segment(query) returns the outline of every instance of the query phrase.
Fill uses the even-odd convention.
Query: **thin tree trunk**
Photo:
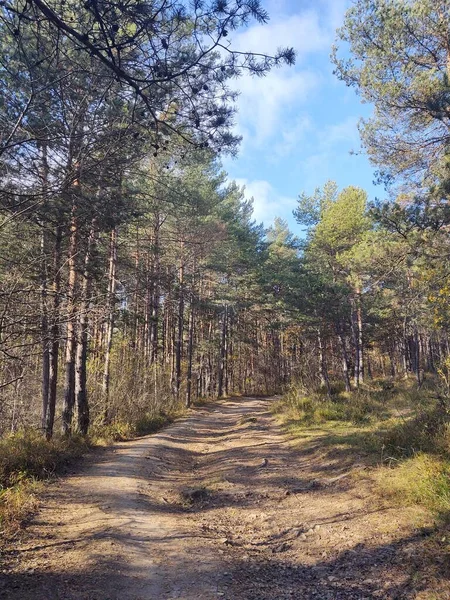
[[[90,301],[91,281],[90,265],[93,248],[95,241],[95,219],[89,234],[84,262],[83,280],[81,289],[80,315],[79,320],[78,331],[79,337],[77,346],[75,372],[75,399],[77,411],[77,431],[83,435],[87,434],[90,420],[89,415],[89,408],[87,390],[87,367],[88,345],[89,318],[88,314]]]
[[[226,364],[227,346],[227,328],[228,308],[229,307],[225,306],[223,315],[221,340],[220,351],[219,365],[218,374],[218,396],[219,398],[223,396]]]
[[[175,345],[175,393],[177,398],[179,398],[182,377],[181,366],[183,347],[184,317],[184,266],[181,259],[179,270],[179,298],[178,307],[177,330]]]
[[[186,403],[186,407],[190,408],[191,404],[192,375],[193,352],[194,336],[194,308],[191,302],[191,308],[189,318],[189,336],[188,340],[187,373]]]
[[[153,363],[157,360],[158,352],[158,336],[159,314],[160,292],[160,248],[159,227],[160,229],[159,215],[156,215],[157,221],[154,228],[154,244],[153,248],[154,256],[152,264],[152,306],[150,326],[150,362]]]
[[[46,422],[49,398],[50,372],[50,338],[48,308],[48,233],[43,222],[41,224],[41,317],[42,357],[42,386],[41,390],[42,396],[42,429],[45,433],[45,426]],[[42,184],[43,200],[44,204],[47,204],[48,182],[49,167],[47,157],[47,144],[44,142],[41,148],[41,164],[40,175]]]
[[[405,316],[403,324],[403,336],[402,355],[403,361],[404,373],[405,379],[411,370],[411,358],[409,350],[408,338],[407,331],[407,320]]]
[[[342,329],[341,324],[338,322],[336,325],[337,332],[340,345],[341,348],[342,360],[343,375],[345,387],[346,392],[350,392],[351,388],[349,372],[348,356],[345,342],[345,338]]]
[[[53,262],[52,303],[49,357],[49,384],[48,401],[45,422],[45,436],[47,440],[51,439],[53,432],[56,405],[58,370],[58,366],[60,339],[60,296],[61,274],[60,275],[61,263],[62,227],[58,223],[55,233],[55,240],[53,254]]]
[[[50,375],[50,338],[48,308],[48,254],[47,233],[43,225],[41,236],[41,326],[42,348],[42,429],[44,433],[45,431],[49,399]]]
[[[107,313],[105,343],[105,352],[102,387],[103,399],[103,419],[106,424],[110,416],[110,371],[111,355],[115,317],[116,289],[117,248],[117,229],[113,228],[110,234],[109,257],[108,282],[107,303]]]
[[[415,326],[413,340],[414,364],[414,370],[416,377],[419,388],[422,384],[421,360],[421,346],[420,339],[417,328]]]
[[[435,358],[434,353],[433,342],[431,337],[428,338],[427,353],[427,362],[428,370],[433,373],[437,372],[436,371],[435,364]]]
[[[331,388],[328,373],[324,347],[321,332],[319,327],[317,330],[317,335],[319,358],[319,376],[321,385],[325,387],[327,392],[327,396],[331,396]]]
[[[358,362],[357,360],[358,370],[357,376],[358,382],[358,387],[364,380],[364,363],[363,340],[363,327],[362,310],[361,293],[360,288],[357,288],[356,293],[356,307],[357,327],[358,343],[357,347],[358,355]]]
[[[351,328],[352,338],[354,349],[354,366],[353,375],[354,385],[357,389],[359,385],[359,359],[360,355],[359,350],[359,340],[357,323],[356,308],[354,299],[352,299],[351,316]]]
[[[76,213],[76,207],[74,204],[72,211],[69,242],[68,259],[68,266],[67,313],[65,363],[65,375],[64,396],[62,416],[62,431],[63,435],[69,435],[71,432],[75,394],[74,390],[75,372],[76,336],[75,307],[75,295],[77,282],[76,259],[78,248],[78,223]]]

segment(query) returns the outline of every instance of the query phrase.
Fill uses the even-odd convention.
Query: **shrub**
[[[108,424],[95,424],[92,428],[91,437],[95,444],[102,445],[107,445],[117,441],[126,441],[132,439],[136,434],[136,427],[128,422],[117,420],[119,421],[114,421]]]
[[[156,432],[165,426],[173,422],[173,415],[169,415],[162,412],[158,414],[154,415],[150,414],[146,414],[139,419],[136,424],[136,435],[144,435]]]
[[[40,490],[39,483],[27,480],[10,488],[5,489],[0,492],[0,531],[4,536],[19,528],[26,518],[36,510],[37,504],[36,492]]]
[[[421,408],[415,416],[404,419],[397,423],[383,434],[383,442],[384,446],[390,454],[398,458],[413,456],[419,452],[424,452],[446,456],[450,456],[450,416],[448,412],[440,406],[432,406],[425,409]]]

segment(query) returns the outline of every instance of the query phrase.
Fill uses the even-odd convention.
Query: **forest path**
[[[178,598],[185,600],[279,600],[283,599],[356,600],[419,598],[413,590],[411,574],[416,544],[420,544],[420,533],[412,531],[410,509],[383,508],[374,504],[370,478],[351,476],[362,468],[351,454],[324,444],[320,436],[300,442],[289,440],[270,414],[268,399],[244,398],[223,401],[192,411],[190,416],[157,434],[108,448],[100,460],[91,460],[80,472],[48,487],[41,508],[20,544],[7,555],[9,566],[0,575],[0,597],[6,600],[157,600]]]

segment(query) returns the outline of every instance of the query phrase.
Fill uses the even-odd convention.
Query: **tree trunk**
[[[41,326],[42,348],[42,386],[41,390],[42,396],[42,418],[41,422],[44,433],[47,415],[49,398],[50,374],[50,337],[48,307],[48,233],[43,222],[41,224],[41,271],[40,275],[41,281]],[[47,157],[47,146],[44,142],[41,148],[41,161],[40,176],[42,184],[43,203],[47,204],[48,182],[49,167]]]
[[[342,359],[343,375],[345,387],[346,392],[350,392],[351,388],[349,372],[348,356],[345,340],[340,321],[336,324],[336,328],[341,349]]]
[[[407,319],[405,316],[403,323],[403,332],[402,349],[402,353],[404,373],[405,379],[411,370],[411,357],[409,349],[408,339],[407,326]]]
[[[182,377],[181,366],[183,347],[184,317],[184,266],[181,260],[179,271],[179,298],[178,307],[177,330],[175,345],[175,394],[178,399],[179,397]]]
[[[226,365],[227,347],[227,330],[228,308],[229,307],[225,306],[223,315],[221,340],[220,353],[218,375],[218,397],[223,397],[225,374]]]
[[[194,333],[194,308],[191,302],[191,308],[189,318],[189,331],[187,365],[187,377],[186,400],[186,406],[188,409],[191,405],[192,374],[193,353]]]
[[[330,385],[324,348],[323,344],[322,335],[319,327],[317,330],[317,335],[319,358],[319,378],[322,386],[326,387],[327,395],[331,397],[331,387]]]
[[[159,314],[160,292],[160,248],[159,227],[160,229],[159,215],[157,215],[157,221],[154,227],[154,242],[153,249],[154,257],[152,263],[152,307],[150,325],[150,361],[152,364],[157,361],[158,351],[158,334]]]
[[[90,266],[93,247],[95,242],[95,219],[92,224],[88,239],[84,262],[83,280],[81,290],[81,300],[79,309],[80,313],[79,319],[78,330],[79,337],[77,346],[75,372],[75,397],[77,412],[77,428],[78,432],[85,436],[88,432],[89,424],[89,408],[87,390],[87,368],[88,344],[89,317],[88,315],[90,302],[91,280]]]
[[[41,390],[42,394],[42,431],[45,433],[49,399],[50,375],[50,338],[48,308],[48,253],[47,232],[42,224],[41,241],[41,326],[42,348],[42,386]]]
[[[417,327],[414,328],[413,345],[413,356],[414,372],[416,376],[417,383],[419,387],[422,385],[421,357],[421,341],[418,332]]]
[[[362,311],[361,292],[360,288],[357,288],[356,293],[356,310],[357,324],[358,346],[357,344],[358,358],[357,362],[358,368],[358,372],[357,376],[358,386],[364,381],[364,363],[363,340],[363,326]]]
[[[69,435],[71,432],[75,394],[74,390],[75,374],[76,334],[75,309],[75,294],[77,282],[76,260],[78,249],[78,225],[76,213],[76,207],[74,204],[72,211],[70,230],[68,256],[68,266],[67,313],[65,363],[65,377],[64,394],[62,418],[62,431],[63,435]]]
[[[117,229],[113,228],[110,234],[109,255],[108,283],[107,300],[107,313],[105,343],[105,353],[102,385],[103,401],[103,420],[106,424],[110,417],[110,371],[111,355],[115,317],[116,289],[117,248]]]
[[[436,372],[435,363],[435,358],[434,353],[433,342],[431,337],[428,338],[427,351],[427,367],[430,372],[434,373]]]
[[[60,294],[61,274],[60,276],[61,262],[62,228],[59,224],[55,232],[55,240],[53,254],[53,260],[52,305],[49,356],[49,382],[48,401],[45,422],[45,436],[47,440],[51,439],[53,432],[56,405],[58,370],[58,366],[60,339]]]
[[[351,328],[352,338],[354,349],[354,355],[353,376],[354,384],[355,388],[358,388],[359,382],[358,376],[359,374],[359,341],[357,324],[356,309],[355,305],[354,300],[352,300],[351,321]]]

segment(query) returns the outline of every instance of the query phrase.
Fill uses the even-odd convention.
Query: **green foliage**
[[[342,50],[336,46],[333,55],[337,75],[349,85],[354,86],[363,99],[375,106],[374,116],[361,124],[362,140],[374,163],[381,167],[388,176],[436,173],[436,167],[447,152],[448,130],[446,120],[450,94],[448,64],[448,6],[446,0],[357,0],[347,12],[343,26],[338,32]]]
[[[423,453],[419,453],[401,463],[397,467],[381,468],[376,474],[376,479],[384,495],[392,496],[403,506],[407,504],[417,504],[425,507],[434,513],[438,519],[448,523],[450,516],[450,460],[441,458]]]
[[[360,425],[369,424],[386,416],[387,412],[386,404],[391,393],[380,390],[375,392],[359,391],[353,394],[345,393],[340,385],[336,385],[331,388],[332,395],[331,400],[327,395],[325,389],[315,393],[306,393],[294,384],[283,398],[282,404],[278,406],[277,410],[281,410],[283,406],[287,406],[291,417],[296,423],[302,423],[306,425],[323,424],[331,421],[335,421]]]
[[[429,402],[423,403],[422,397],[422,403],[415,407],[415,414],[392,425],[382,436],[382,444],[387,456],[399,459],[412,456],[421,452],[443,456],[447,456],[450,460],[450,414],[439,405]]]
[[[307,227],[315,226],[321,219],[328,207],[336,201],[338,190],[336,182],[328,180],[324,185],[323,188],[317,187],[311,197],[304,192],[300,194],[297,207],[293,212],[294,217],[298,223]]]
[[[345,269],[347,252],[351,251],[361,238],[371,227],[371,222],[367,214],[367,195],[365,191],[359,188],[347,187],[339,194],[334,202],[328,205],[313,232],[312,241],[313,248],[320,248],[335,258]]]

